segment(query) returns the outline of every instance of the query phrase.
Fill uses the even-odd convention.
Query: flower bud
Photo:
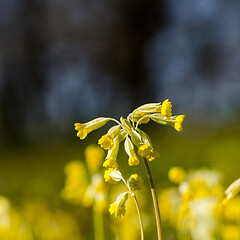
[[[227,195],[226,199],[230,199],[236,196],[240,191],[240,178],[236,180],[226,189],[225,194]]]
[[[131,175],[127,182],[128,184],[132,191],[133,190],[139,190],[141,189],[143,184],[143,181],[142,177],[137,174],[132,174],[134,175]]]

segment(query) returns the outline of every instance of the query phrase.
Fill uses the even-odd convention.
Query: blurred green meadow
[[[56,136],[46,139],[12,145],[2,144],[0,159],[1,164],[0,173],[0,235],[1,239],[84,239],[98,239],[94,235],[94,217],[92,205],[86,207],[80,204],[75,204],[65,200],[61,193],[64,187],[66,178],[64,171],[65,165],[74,160],[80,161],[85,165],[85,158],[84,151],[89,144],[95,144],[104,132],[104,128],[90,134],[83,142],[77,138],[73,126],[68,126],[74,130],[65,136]],[[222,176],[221,184],[225,188],[240,175],[239,167],[240,145],[240,126],[231,126],[219,129],[200,126],[189,126],[186,119],[183,132],[179,133],[170,128],[165,128],[154,123],[139,127],[148,133],[156,150],[160,151],[160,157],[150,163],[159,195],[165,189],[175,185],[168,180],[168,170],[174,166],[180,166],[187,171],[198,170],[203,168],[220,172]],[[137,193],[143,208],[146,215],[143,219],[146,232],[146,239],[152,239],[156,238],[154,217],[149,211],[153,213],[153,209],[143,163],[135,167],[129,167],[127,163],[127,156],[121,145],[118,160],[119,166],[124,177],[137,172],[143,177],[145,187]],[[116,220],[109,213],[107,207],[101,212],[105,239],[129,239],[118,233],[127,229],[124,223],[129,224],[132,214],[127,212],[126,216]],[[175,231],[169,227],[168,222],[163,222],[163,233],[164,239],[178,239]],[[107,185],[109,196],[116,194],[121,184]],[[139,239],[138,227],[134,225],[136,229],[130,239]],[[106,201],[107,205],[114,201],[112,197],[107,197]],[[103,167],[99,171],[103,176]],[[145,198],[141,197],[141,191]]]

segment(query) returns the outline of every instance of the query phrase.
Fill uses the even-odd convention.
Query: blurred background
[[[100,136],[106,132],[105,128],[90,134],[85,141],[80,141],[72,125],[76,122],[85,122],[100,116],[109,116],[117,118],[124,116],[140,105],[149,102],[162,102],[168,97],[173,105],[173,114],[185,114],[184,131],[180,134],[170,128],[151,123],[142,127],[153,139],[155,147],[162,157],[153,163],[154,174],[158,186],[168,185],[167,172],[173,165],[179,165],[186,169],[204,167],[221,171],[224,176],[224,187],[240,175],[239,166],[240,144],[240,0],[203,0],[199,1],[185,0],[180,1],[172,0],[165,1],[149,0],[114,1],[50,0],[10,0],[1,2],[0,15],[0,194],[8,198],[13,206],[21,211],[28,201],[42,201],[53,211],[64,208],[72,222],[76,216],[75,211],[67,209],[59,194],[64,185],[64,165],[75,159],[84,160],[84,149],[90,143],[96,143]],[[91,239],[91,227],[88,232],[81,233],[85,239]],[[123,169],[128,167],[123,164]]]

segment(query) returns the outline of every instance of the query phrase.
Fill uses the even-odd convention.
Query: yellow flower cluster
[[[105,125],[109,121],[113,121],[118,124],[110,128],[106,134],[101,137],[98,141],[98,143],[103,149],[108,150],[107,156],[103,166],[112,169],[118,169],[117,158],[119,143],[125,139],[125,150],[129,157],[128,162],[130,166],[135,166],[139,164],[139,156],[147,159],[152,162],[155,158],[159,157],[159,153],[153,149],[151,142],[147,134],[138,128],[138,124],[147,123],[151,120],[163,125],[168,125],[174,127],[178,131],[182,131],[183,129],[182,125],[184,120],[185,115],[172,116],[172,105],[168,98],[162,103],[151,103],[145,104],[139,107],[129,114],[125,120],[122,116],[120,119],[120,122],[114,119],[101,117],[88,122],[83,124],[79,123],[75,123],[75,128],[77,132],[77,136],[81,139],[84,139],[88,133]],[[138,155],[136,154],[134,144],[138,149]]]
[[[11,240],[15,239],[20,240],[51,239],[66,240],[64,239],[78,240],[81,235],[79,227],[77,223],[71,214],[63,209],[56,211],[51,208],[46,200],[37,198],[29,200],[23,202],[21,209],[19,209],[13,205],[12,205],[10,200],[4,196],[0,196],[0,239],[5,240]]]
[[[218,172],[205,169],[190,171],[187,173],[180,167],[174,167],[170,169],[168,176],[171,182],[180,185],[168,188],[162,191],[159,197],[159,203],[161,207],[161,212],[162,220],[167,223],[176,228],[179,236],[185,236],[186,233],[190,234],[191,239],[196,240],[201,240],[210,239],[215,240],[214,235],[219,236],[219,238],[224,240],[237,239],[240,234],[240,197],[236,197],[227,201],[223,201],[224,197],[224,188],[221,183],[222,175]],[[237,185],[236,185],[231,189],[235,190]]]
[[[86,148],[85,153],[86,160],[87,166],[87,170],[83,162],[78,160],[69,162],[65,167],[65,172],[66,176],[65,185],[61,192],[63,199],[64,199],[72,203],[86,207],[94,206],[98,211],[103,211],[106,207],[106,188],[105,184],[101,175],[97,172],[102,163],[103,159],[103,151],[99,146],[91,145]],[[88,175],[90,175],[90,181],[88,181]]]

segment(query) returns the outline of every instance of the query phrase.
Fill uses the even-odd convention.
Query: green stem
[[[102,213],[97,210],[95,206],[93,206],[93,217],[94,233],[94,239],[97,240],[102,240],[106,239],[104,237],[103,222],[103,218]]]
[[[160,213],[159,208],[157,196],[155,187],[152,174],[148,163],[146,159],[144,157],[143,159],[145,167],[148,177],[150,187],[151,191],[152,197],[154,208],[156,221],[158,237],[158,240],[162,240],[161,223]]]
[[[135,203],[138,214],[140,226],[141,234],[141,240],[144,240],[144,237],[143,224],[141,216],[138,202],[136,197],[134,193],[134,195],[133,198]]]
[[[130,195],[131,195],[134,200],[135,205],[137,210],[139,220],[140,228],[141,236],[141,240],[144,240],[144,236],[143,225],[142,219],[139,206],[136,196],[132,191],[128,184],[127,183],[123,177],[122,180],[129,190]]]

